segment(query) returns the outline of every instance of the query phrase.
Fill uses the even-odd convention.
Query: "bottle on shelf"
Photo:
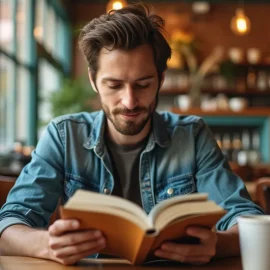
[[[260,135],[258,131],[256,129],[252,134],[252,139],[251,149],[249,155],[249,161],[250,165],[255,165],[259,163],[261,158],[260,149]]]
[[[267,82],[268,84],[267,79],[268,79],[267,76],[267,72],[265,71],[259,71],[258,73],[257,82],[257,86],[258,90],[263,91],[265,91],[267,88]]]
[[[257,78],[257,76],[255,70],[252,68],[251,67],[248,71],[247,78],[247,87],[248,89],[252,89],[256,88]]]
[[[242,143],[240,138],[240,134],[239,133],[235,133],[234,135],[233,133],[232,146],[232,153],[231,158],[233,162],[238,162],[238,153],[241,151]]]
[[[238,153],[237,157],[237,161],[240,166],[244,166],[248,164],[249,155],[250,147],[250,136],[248,130],[244,130],[242,134],[241,142],[242,144],[242,148]]]
[[[231,153],[232,147],[230,135],[229,133],[225,133],[223,136],[222,141],[222,150],[223,154],[227,157],[228,160],[231,160]]]

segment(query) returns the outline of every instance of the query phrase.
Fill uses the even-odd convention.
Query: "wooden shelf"
[[[247,89],[244,91],[238,91],[234,89],[225,89],[221,90],[209,89],[202,89],[201,92],[207,94],[221,94],[219,93],[226,94],[232,96],[269,96],[270,98],[270,89],[263,91],[255,89]],[[177,95],[186,94],[188,93],[188,89],[174,88],[175,89],[167,89],[165,90],[161,89],[160,94],[163,95]]]
[[[257,64],[253,64],[246,62],[242,63],[234,64],[236,66],[244,68],[262,69],[270,69],[270,63],[268,63],[262,62]]]
[[[258,108],[252,107],[245,109],[239,112],[235,112],[230,110],[222,111],[224,110],[214,111],[204,111],[199,108],[193,108],[186,111],[183,111],[176,107],[169,108],[171,112],[179,114],[188,115],[208,116],[254,116],[252,117],[262,116],[269,117],[270,115],[270,108],[266,107],[262,107]]]

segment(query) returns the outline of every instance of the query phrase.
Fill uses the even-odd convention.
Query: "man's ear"
[[[91,74],[90,68],[88,66],[88,74],[89,80],[93,90],[98,93],[98,91],[97,90],[94,82]]]

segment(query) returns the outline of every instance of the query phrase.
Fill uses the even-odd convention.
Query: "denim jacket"
[[[77,189],[84,189],[102,193],[110,194],[114,187],[112,163],[104,142],[104,134],[106,119],[105,114],[101,111],[92,113],[82,113],[62,116],[55,119],[49,124],[32,155],[32,160],[22,171],[0,212],[0,235],[5,228],[14,224],[24,224],[32,227],[43,228],[48,226],[50,216],[55,209],[60,197],[65,203]],[[236,223],[236,217],[245,214],[263,214],[262,210],[251,201],[243,182],[237,175],[233,173],[215,141],[212,134],[201,118],[194,116],[182,116],[166,112],[154,113],[151,132],[146,146],[140,156],[139,176],[140,191],[143,208],[147,214],[158,203],[171,197],[197,192],[208,193],[209,199],[213,200],[229,212],[217,223],[217,230],[226,230]]]

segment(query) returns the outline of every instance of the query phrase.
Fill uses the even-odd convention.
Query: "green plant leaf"
[[[49,97],[49,101],[51,105],[53,117],[56,117],[61,115],[73,113],[77,113],[83,111],[91,112],[92,110],[91,106],[90,106],[89,102],[96,94],[92,88],[89,82],[85,82],[85,80],[79,79],[73,80],[75,79],[63,79],[63,83],[61,88],[53,92]]]

